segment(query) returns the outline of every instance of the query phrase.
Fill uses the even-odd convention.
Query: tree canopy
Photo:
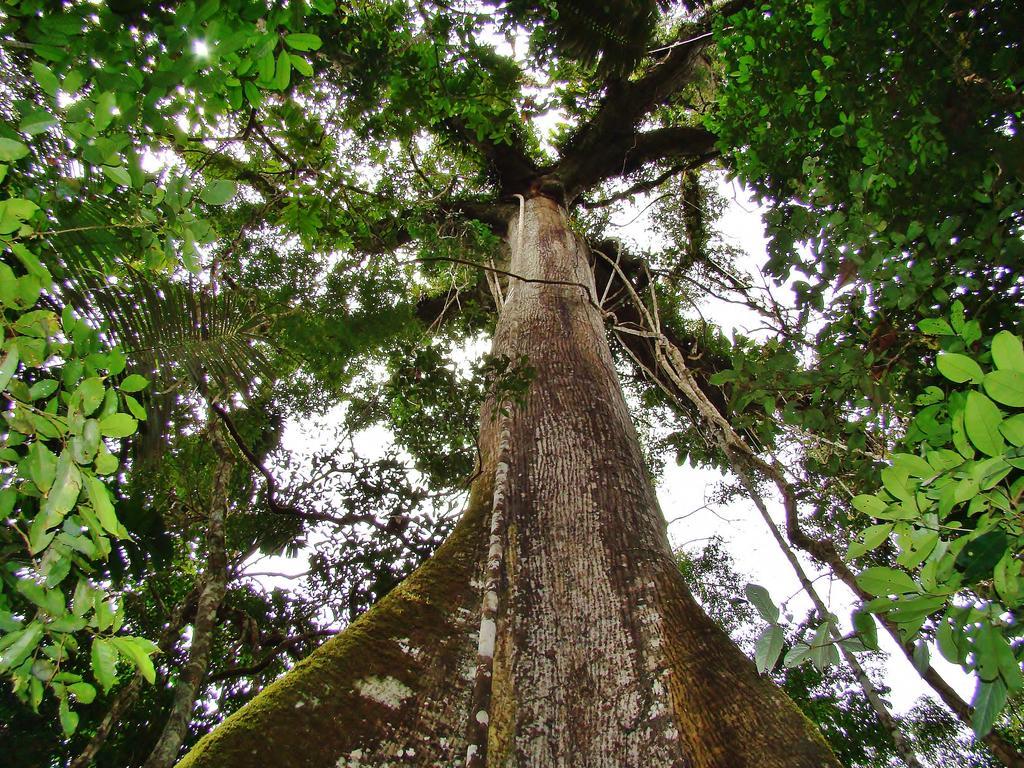
[[[841,759],[850,766],[908,758],[887,736],[870,745],[866,720],[885,707],[850,695],[859,659],[877,651],[877,626],[890,632],[947,707],[918,711],[916,749],[937,764],[965,721],[1003,765],[1022,765],[1020,721],[1024,452],[1022,97],[1024,23],[1014,3],[917,0],[899,6],[855,0],[588,3],[511,1],[480,4],[362,0],[57,3],[5,0],[0,7],[0,296],[5,324],[0,369],[5,424],[0,445],[0,670],[11,682],[0,730],[22,764],[168,765],[201,735],[399,583],[445,539],[478,465],[479,406],[490,396],[512,408],[531,388],[531,361],[479,354],[510,287],[505,232],[526,198],[542,195],[565,207],[592,251],[601,312],[652,468],[665,459],[719,468],[760,507],[777,497],[787,516],[778,541],[828,567],[862,602],[849,622],[821,603],[806,622],[787,623],[765,590],[700,595],[728,623],[726,604],[757,607],[759,628],[746,649],[828,733],[864,733]],[[749,186],[765,209],[770,290],[737,267],[737,253],[715,235],[722,172]],[[742,304],[763,317],[763,332],[729,336],[700,314],[708,296]],[[256,558],[305,552],[310,567],[292,589],[265,588]],[[965,703],[929,663],[936,653],[976,678],[974,699]],[[620,237],[639,203],[650,215],[646,240]],[[289,424],[323,436],[303,451],[282,443]],[[387,449],[365,456],[366,434],[389,434]]]

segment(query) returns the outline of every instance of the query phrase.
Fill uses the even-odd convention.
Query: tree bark
[[[589,251],[569,228],[564,208],[540,195],[524,202],[522,218],[509,227],[511,277],[495,336],[493,353],[517,359],[525,355],[536,372],[521,407],[490,401],[481,417],[482,469],[463,520],[441,550],[398,589],[206,737],[181,764],[190,768],[252,764],[307,767],[408,765],[567,766],[686,766],[690,768],[816,768],[839,765],[808,720],[716,627],[687,592],[669,548],[664,524],[616,375],[595,297]]]
[[[169,768],[175,763],[188,731],[197,694],[208,669],[217,613],[225,595],[228,581],[225,528],[228,503],[228,485],[233,465],[233,458],[227,446],[220,423],[211,421],[211,438],[217,457],[214,473],[206,533],[207,559],[202,589],[198,597],[188,658],[175,685],[173,701],[163,731],[142,768]]]

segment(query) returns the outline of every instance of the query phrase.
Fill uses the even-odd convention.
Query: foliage
[[[708,117],[734,170],[767,203],[768,272],[794,288],[796,310],[775,310],[777,337],[764,346],[743,342],[735,348],[733,369],[718,380],[733,382],[733,405],[762,401],[767,418],[749,414],[762,441],[795,447],[802,455],[797,494],[815,513],[806,522],[818,537],[849,543],[850,531],[864,530],[848,554],[871,558],[854,586],[879,597],[866,605],[898,625],[905,640],[917,640],[915,660],[922,669],[928,664],[928,641],[940,638],[943,655],[979,674],[973,724],[980,735],[991,729],[1008,691],[1020,688],[1018,575],[1020,564],[1016,446],[1001,429],[1013,429],[1016,373],[1009,360],[1019,346],[1021,246],[1024,176],[1019,160],[1022,62],[1016,47],[1021,21],[1011,3],[994,2],[978,8],[939,0],[893,5],[817,0],[750,8],[721,23],[720,49],[729,84],[720,91],[718,112]],[[983,338],[983,329],[1005,329],[994,339]],[[938,348],[937,369],[918,362],[931,359]],[[884,490],[875,493],[879,462]],[[1002,363],[992,360],[991,344],[997,345]],[[949,382],[975,385],[949,392]]]
[[[987,733],[1009,695],[1024,688],[1019,662],[1024,653],[1018,638],[1022,593],[1020,552],[1024,547],[1024,531],[1021,527],[1024,434],[1017,426],[1024,423],[1024,354],[1019,337],[1005,330],[986,340],[974,321],[965,323],[961,304],[955,305],[950,321],[922,322],[923,330],[936,335],[942,347],[936,358],[936,368],[950,383],[964,385],[947,393],[934,385],[916,400],[920,408],[905,435],[906,453],[893,453],[891,465],[881,470],[882,488],[878,493],[856,495],[852,503],[868,516],[881,521],[867,529],[848,555],[855,557],[893,540],[899,552],[896,563],[910,573],[884,566],[871,566],[857,577],[862,588],[880,597],[866,606],[893,619],[907,639],[920,635],[936,642],[944,658],[976,673],[980,684],[974,698],[976,732]],[[970,354],[976,341],[983,343],[984,353]]]
[[[124,621],[123,608],[96,577],[98,562],[109,558],[113,542],[130,536],[116,514],[108,482],[115,481],[120,462],[110,447],[133,434],[145,412],[133,395],[148,386],[145,378],[137,374],[122,375],[127,360],[119,348],[104,350],[99,334],[67,308],[61,314],[39,307],[41,291],[50,287],[50,275],[21,241],[34,233],[27,221],[39,208],[23,198],[9,197],[4,208],[8,217],[3,246],[19,256],[25,272],[19,276],[6,263],[0,266],[5,341],[0,369],[0,385],[11,406],[4,412],[7,428],[0,450],[0,469],[4,486],[0,493],[0,511],[7,522],[2,537],[4,567],[0,595],[0,617],[4,634],[0,642],[0,670],[11,677],[17,695],[37,710],[47,689],[58,699],[60,720],[66,735],[74,732],[79,719],[71,703],[91,704],[99,687],[107,691],[115,681],[118,660],[126,660],[152,681],[151,642],[119,632]],[[68,661],[77,654],[90,653],[90,674],[87,678]]]
[[[66,735],[46,761],[64,761],[96,733],[104,712],[138,672],[164,685],[145,688],[98,760],[104,765],[140,763],[157,736],[187,650],[182,638],[206,556],[205,515],[215,456],[203,437],[218,419],[233,426],[227,551],[231,581],[215,627],[215,652],[188,743],[323,637],[382,597],[436,547],[451,526],[451,502],[475,468],[478,406],[490,395],[505,409],[521,401],[534,374],[527,359],[465,359],[493,327],[505,230],[495,211],[539,182],[559,184],[593,250],[613,254],[623,280],[606,277],[602,306],[611,329],[636,326],[629,289],[658,304],[660,329],[685,354],[703,391],[760,455],[787,454],[805,526],[863,556],[861,586],[880,597],[867,606],[899,624],[925,662],[928,642],[980,676],[975,725],[984,732],[1020,683],[1019,368],[1022,189],[1020,12],[1007,0],[977,6],[942,0],[897,5],[850,0],[784,0],[726,16],[695,3],[500,2],[491,13],[442,3],[214,0],[167,3],[5,1],[0,8],[0,129],[0,293],[5,331],[0,366],[8,427],[0,449],[2,560],[0,667],[44,717],[25,727],[27,745]],[[888,759],[888,745],[864,726],[866,707],[834,666],[833,622],[793,625],[759,589],[740,596],[735,570],[712,548],[686,566],[691,577],[712,572],[729,593],[694,585],[705,605],[782,681],[852,766]],[[736,251],[711,235],[722,203],[701,171],[715,138],[727,166],[766,202],[771,275],[795,289],[796,307],[785,306],[735,270]],[[656,424],[649,433],[695,463],[729,465],[703,416],[666,399],[659,369],[617,336],[614,351]],[[245,575],[257,553],[295,553],[312,545],[308,575],[287,593],[259,590]],[[770,333],[729,338],[694,313],[707,293],[762,313]],[[651,195],[658,243],[625,254],[612,213]],[[328,412],[343,422],[337,449],[284,450],[283,429]],[[874,619],[858,611],[848,649],[873,648]],[[387,431],[396,447],[363,459],[353,444]],[[546,148],[533,118],[554,108],[561,123]],[[751,604],[770,626],[754,630]]]

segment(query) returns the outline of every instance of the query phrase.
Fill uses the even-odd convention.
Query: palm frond
[[[144,260],[138,252],[142,243],[111,220],[112,200],[103,200],[75,204],[61,216],[63,228],[47,236],[51,248],[46,263],[55,277],[55,294],[99,327],[113,344],[120,344],[130,361],[130,371],[145,374],[153,383],[144,394],[149,420],[144,455],[163,442],[175,401],[183,390],[200,390],[226,400],[237,395],[249,400],[274,381],[279,351],[270,342],[268,333],[271,323],[256,303],[234,291],[217,290],[190,274],[185,280],[145,269]]]

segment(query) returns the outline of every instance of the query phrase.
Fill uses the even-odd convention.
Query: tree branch
[[[296,645],[309,640],[336,635],[339,630],[318,630],[299,635],[288,637],[263,654],[259,660],[247,666],[234,666],[206,676],[206,683],[211,684],[229,679],[241,677],[251,677],[265,670],[281,652],[289,649]]]

